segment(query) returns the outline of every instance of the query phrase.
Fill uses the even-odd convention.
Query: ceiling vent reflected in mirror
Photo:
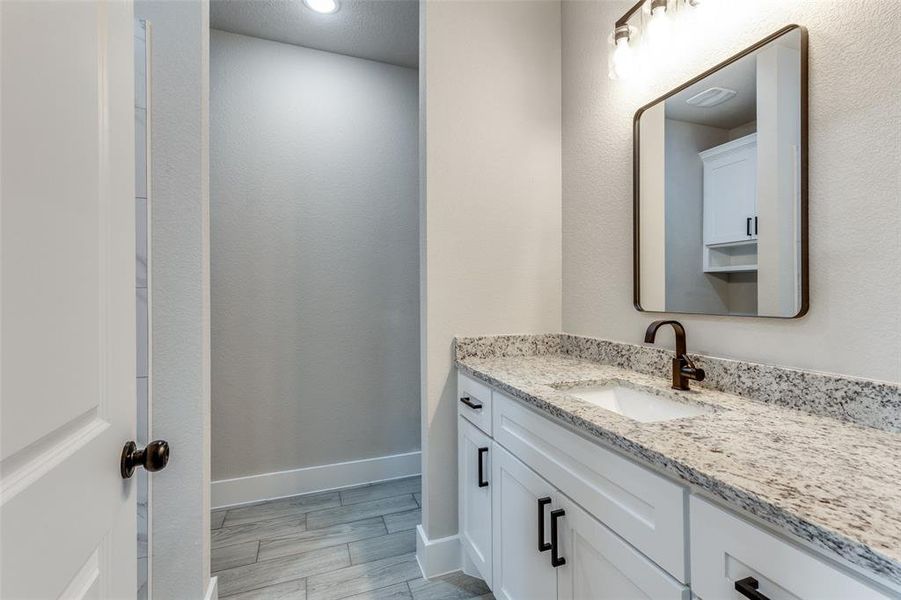
[[[734,90],[720,87],[712,87],[685,100],[687,104],[703,108],[708,108],[716,106],[726,102],[733,98],[738,93]]]

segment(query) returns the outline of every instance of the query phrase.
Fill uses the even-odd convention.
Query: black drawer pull
[[[562,509],[552,510],[550,514],[551,520],[551,564],[555,569],[567,563],[564,557],[559,556],[558,524],[557,523],[559,518],[565,516],[565,511]]]
[[[746,235],[750,237],[752,235],[751,230],[751,217],[747,217],[746,220]]]
[[[538,551],[543,552],[551,549],[551,544],[545,541],[545,530],[544,521],[545,507],[551,503],[551,497],[543,497],[538,499]]]
[[[758,591],[759,583],[754,577],[747,577],[735,582],[734,587],[741,595],[751,600],[771,600],[766,596]]]
[[[483,463],[484,462],[483,457],[488,451],[490,449],[487,447],[478,448],[478,487],[486,487],[489,485],[489,481],[484,480]]]
[[[484,407],[482,404],[477,402],[473,402],[469,396],[464,396],[460,398],[460,402],[468,406],[474,410],[480,410]]]

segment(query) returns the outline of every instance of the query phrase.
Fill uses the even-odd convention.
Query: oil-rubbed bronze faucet
[[[672,362],[672,389],[689,390],[689,380],[701,381],[706,377],[703,369],[697,368],[687,355],[685,328],[676,320],[659,320],[651,323],[645,332],[645,343],[654,343],[657,330],[664,325],[671,324],[675,332],[676,346],[676,355]]]

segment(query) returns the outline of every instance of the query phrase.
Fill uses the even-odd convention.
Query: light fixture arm
[[[628,26],[628,21],[641,9],[643,5],[647,3],[647,0],[641,0],[634,5],[615,22],[615,29],[622,27]],[[668,9],[668,0],[651,0],[649,8],[652,11],[657,8],[661,8]],[[688,0],[691,5],[695,6],[700,3],[700,0]]]
[[[615,24],[615,29],[618,29],[622,27],[628,27],[628,22],[636,12],[638,12],[644,4],[645,4],[646,0],[640,0],[618,19]]]

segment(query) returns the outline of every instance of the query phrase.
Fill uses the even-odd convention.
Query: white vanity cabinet
[[[703,271],[709,273],[728,273],[757,270],[758,260],[757,240],[758,236],[757,191],[757,134],[755,133],[703,151],[699,155],[703,163]]]
[[[900,598],[893,592],[815,552],[805,549],[689,492],[688,488],[579,435],[576,431],[461,373],[458,377],[458,396],[468,401],[459,403],[459,520],[464,569],[483,578],[499,600],[690,600],[814,600],[845,599],[866,600]]]
[[[755,218],[757,213],[757,137],[755,133],[703,151],[699,155],[703,163],[703,229],[705,246],[751,240],[757,238]]]
[[[688,599],[688,587],[653,561],[667,564],[683,579],[688,575],[685,551],[684,488],[578,436],[498,392],[491,389],[492,438],[472,423],[469,403],[461,402],[458,411],[460,539],[465,559],[502,600],[593,600],[633,598]],[[458,379],[458,396],[470,399],[478,383],[462,374]],[[638,544],[650,558],[632,546]],[[484,476],[490,463],[490,476]]]

